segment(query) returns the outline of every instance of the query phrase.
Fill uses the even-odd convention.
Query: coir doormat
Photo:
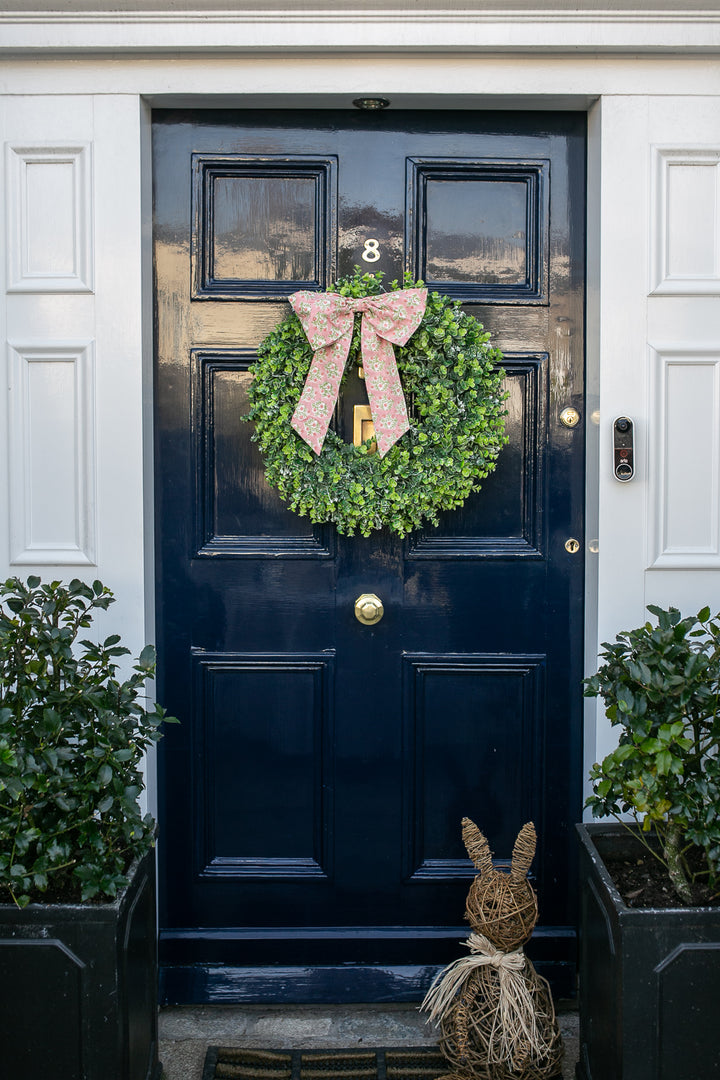
[[[342,1050],[273,1050],[208,1047],[202,1080],[434,1080],[448,1071],[447,1063],[435,1047],[346,1049]]]

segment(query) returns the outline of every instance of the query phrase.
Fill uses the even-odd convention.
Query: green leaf
[[[104,787],[111,781],[113,774],[112,768],[107,764],[102,765],[98,771],[98,781],[100,785]]]
[[[13,800],[18,801],[23,795],[25,790],[25,786],[19,778],[12,775],[0,777],[0,790],[7,790]]]
[[[138,665],[144,669],[150,670],[154,667],[156,656],[154,647],[151,645],[146,645],[143,649],[139,656]]]
[[[656,764],[657,770],[660,775],[665,775],[670,772],[673,762],[673,755],[668,750],[664,750],[656,755]]]

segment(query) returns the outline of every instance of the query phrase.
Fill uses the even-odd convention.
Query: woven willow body
[[[516,841],[509,873],[494,869],[488,843],[472,821],[463,819],[463,838],[469,854],[481,874],[471,884],[465,911],[473,932],[467,942],[470,954],[454,962],[436,979],[422,1006],[440,1026],[440,1048],[453,1070],[445,1080],[546,1080],[559,1074],[563,1048],[548,985],[536,972],[522,950],[537,920],[537,898],[526,877],[535,852],[535,830],[531,822],[523,827]]]

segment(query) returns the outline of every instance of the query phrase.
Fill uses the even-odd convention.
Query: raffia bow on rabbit
[[[522,945],[529,939],[538,917],[537,897],[526,877],[535,853],[536,835],[532,822],[523,826],[515,842],[510,872],[494,869],[489,844],[474,822],[466,818],[462,822],[463,841],[479,873],[470,886],[465,912],[472,931],[467,942],[471,954],[453,963],[436,978],[421,1006],[441,1028],[440,1049],[452,1067],[449,1077],[461,1080],[548,1080],[559,1075],[563,1047],[549,988],[523,953]]]

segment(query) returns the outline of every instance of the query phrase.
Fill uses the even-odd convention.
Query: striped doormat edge
[[[435,1046],[407,1047],[276,1050],[210,1046],[207,1051],[202,1080],[435,1080],[449,1071],[447,1063]]]

